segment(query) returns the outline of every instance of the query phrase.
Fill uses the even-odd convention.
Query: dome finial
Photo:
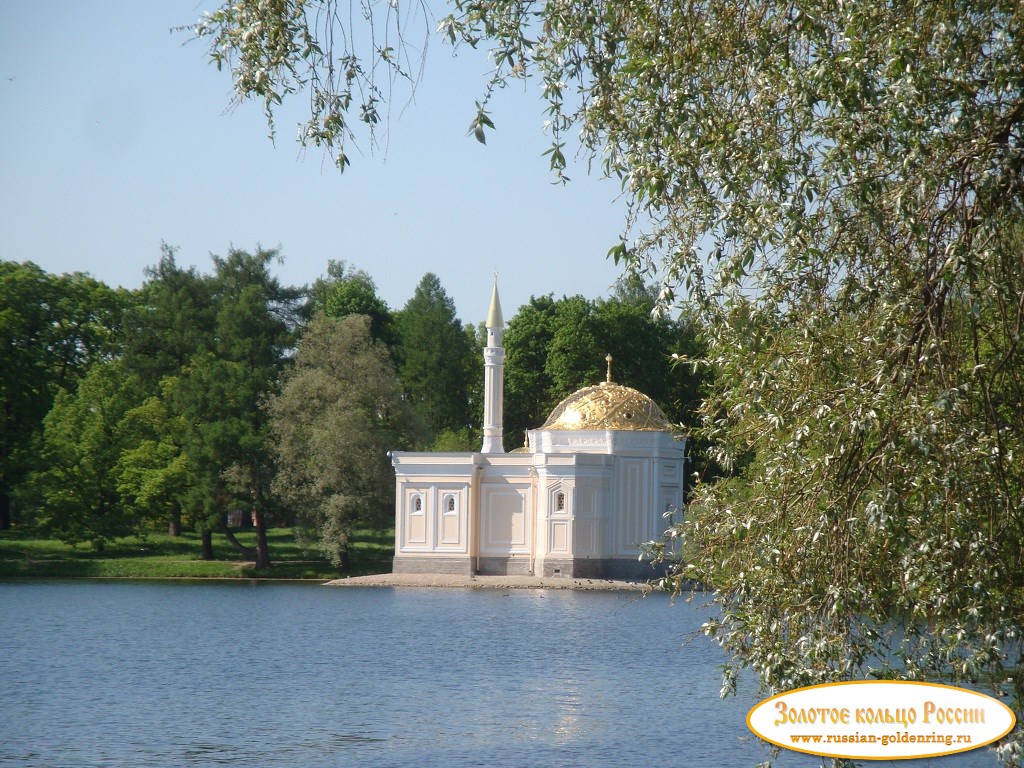
[[[606,383],[612,383],[611,372],[611,364],[613,359],[609,352],[609,354],[607,354],[605,359],[607,364]]]

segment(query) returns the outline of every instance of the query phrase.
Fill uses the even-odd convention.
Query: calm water
[[[0,582],[0,765],[12,768],[243,766],[247,768],[447,767],[753,766],[767,755],[745,728],[745,714],[753,699],[719,701],[721,651],[695,632],[705,617],[698,609],[657,596],[530,590],[335,589],[308,585],[48,582]],[[990,752],[980,751],[930,761],[935,768],[997,765]],[[817,759],[784,751],[776,766],[817,766]]]

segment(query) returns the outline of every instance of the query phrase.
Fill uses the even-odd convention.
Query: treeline
[[[312,286],[286,286],[270,273],[279,253],[259,248],[213,256],[209,274],[177,265],[174,249],[166,245],[138,291],[112,288],[83,273],[52,275],[31,263],[0,262],[0,530],[23,525],[71,543],[90,542],[99,550],[113,538],[159,530],[200,532],[203,558],[212,558],[212,536],[219,532],[241,550],[231,531],[239,517],[256,528],[256,548],[246,551],[262,569],[271,565],[266,535],[269,526],[293,525],[343,570],[350,533],[356,525],[386,528],[392,517],[393,479],[386,451],[393,449],[478,450],[481,436],[484,328],[461,323],[437,276],[427,273],[403,308],[394,311],[378,296],[371,275],[335,261]],[[693,322],[652,316],[656,296],[637,279],[621,283],[609,299],[534,297],[506,325],[506,449],[522,446],[525,429],[537,427],[563,396],[603,378],[605,353],[613,354],[615,379],[650,394],[676,423],[692,424],[702,386],[687,366],[674,366],[672,352],[687,357],[698,353],[699,335]]]

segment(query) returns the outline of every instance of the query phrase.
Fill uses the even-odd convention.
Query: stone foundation
[[[515,575],[533,575],[532,568],[532,558],[525,556],[520,557],[482,557],[478,559],[479,564],[476,572],[481,575],[496,575],[500,576]]]
[[[542,576],[547,577],[585,578],[636,581],[646,581],[657,578],[664,574],[666,568],[660,567],[656,570],[649,562],[632,559],[611,559],[579,558],[575,559],[555,560],[547,559],[544,563]]]
[[[655,569],[649,562],[632,559],[603,559],[589,558],[567,559],[545,559],[540,572],[535,574],[532,569],[533,561],[528,557],[481,557],[476,564],[471,557],[415,556],[404,555],[393,558],[393,574],[446,574],[464,576],[480,575],[493,576],[534,576],[549,578],[622,580],[644,582],[663,576],[668,566],[662,565]]]
[[[601,577],[606,579],[621,580],[648,581],[663,576],[669,568],[666,564],[661,564],[655,567],[648,561],[641,561],[636,558],[629,559],[612,559],[602,560]]]
[[[417,556],[395,556],[393,560],[393,574],[447,574],[469,576],[474,574],[472,559],[468,557]]]

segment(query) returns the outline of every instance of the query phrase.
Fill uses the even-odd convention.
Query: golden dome
[[[662,410],[647,396],[632,388],[608,382],[584,388],[564,399],[551,413],[541,429],[546,430],[610,430],[671,431],[671,425]]]

